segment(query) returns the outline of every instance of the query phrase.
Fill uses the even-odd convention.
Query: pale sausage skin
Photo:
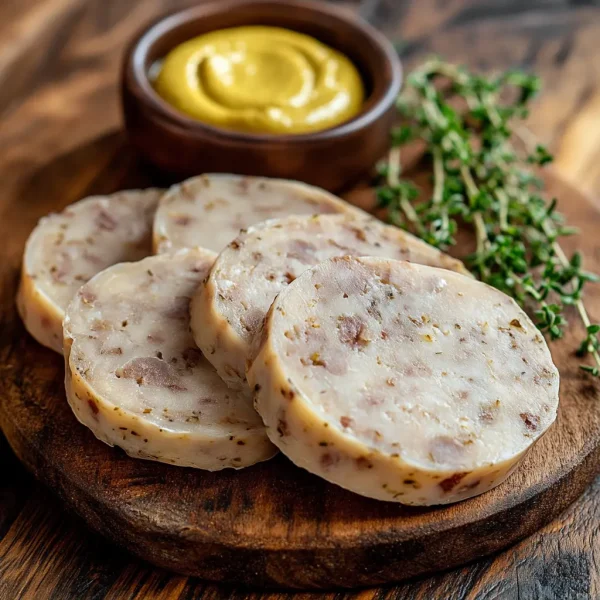
[[[164,195],[157,211],[154,224],[154,248],[156,253],[170,252],[182,248],[200,246],[220,253],[242,230],[267,219],[285,217],[293,214],[306,215],[332,213],[348,213],[368,215],[325,190],[299,182],[286,180],[225,174],[204,174],[174,186]]]
[[[249,393],[245,379],[245,371],[251,342],[275,296],[297,277],[308,268],[328,258],[345,255],[372,255],[396,258],[447,268],[467,273],[463,264],[407,233],[374,219],[351,215],[318,215],[314,216],[295,216],[267,221],[242,232],[218,257],[207,280],[199,289],[192,303],[192,329],[197,344],[225,382],[234,389]]]
[[[131,456],[178,465],[210,470],[245,467],[272,457],[276,450],[267,438],[263,424],[248,399],[229,390],[195,346],[189,330],[189,300],[199,282],[206,276],[216,255],[208,251],[195,249],[168,255],[150,257],[138,262],[115,265],[97,275],[78,291],[67,311],[64,324],[67,399],[77,418],[105,443],[120,447]]]
[[[255,406],[265,422],[270,439],[296,464],[343,487],[368,497],[414,505],[446,504],[469,498],[493,488],[507,478],[534,443],[547,431],[557,415],[559,376],[544,339],[524,312],[506,295],[482,283],[456,273],[395,260],[345,257],[326,261],[305,273],[276,297],[254,349],[255,356],[247,375],[255,395]]]
[[[62,323],[67,306],[80,286],[103,269],[119,262],[138,260],[152,253],[152,226],[154,215],[162,190],[149,189],[120,192],[109,196],[93,196],[70,205],[60,213],[43,217],[31,234],[26,245],[17,300],[18,311],[29,333],[40,343],[62,354]]]

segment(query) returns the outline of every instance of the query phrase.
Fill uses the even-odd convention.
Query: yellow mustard
[[[365,94],[363,83],[357,69],[346,56],[307,35],[281,28],[265,26],[246,26],[215,31],[192,39],[176,47],[164,59],[154,83],[155,89],[163,99],[187,115],[203,122],[223,128],[245,132],[279,134],[299,134],[327,129],[350,119],[360,112]]]

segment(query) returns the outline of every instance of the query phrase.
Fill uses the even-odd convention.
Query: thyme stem
[[[387,177],[388,185],[393,188],[399,186],[400,182],[400,177],[402,169],[401,162],[401,155],[399,147],[392,147],[389,152],[388,159],[389,168]],[[400,207],[405,216],[413,225],[418,226],[419,222],[419,219],[414,208],[408,199],[403,194],[399,201]]]
[[[505,231],[508,227],[508,208],[509,200],[507,195],[503,190],[499,189],[495,191],[497,199],[498,198],[500,210],[499,213],[499,224],[501,231]]]

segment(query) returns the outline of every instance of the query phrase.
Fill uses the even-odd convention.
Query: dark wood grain
[[[596,501],[600,491],[600,478],[581,498],[552,523],[508,551],[495,557],[481,560],[470,566],[398,586],[342,593],[274,593],[240,590],[171,574],[134,559],[87,530],[79,519],[67,513],[56,498],[29,480],[29,500],[21,507],[19,516],[0,545],[0,598],[26,600],[125,600],[217,599],[248,600],[459,600],[517,599],[596,600],[600,587],[600,579],[597,566],[600,559],[600,504]]]
[[[133,174],[143,186],[154,174],[139,168],[139,160],[129,152],[118,132],[120,124],[117,93],[118,65],[123,47],[143,21],[152,19],[168,6],[173,9],[193,2],[130,1],[7,0],[0,5],[0,44],[5,48],[21,40],[21,26],[44,32],[47,25],[58,34],[42,35],[35,51],[39,58],[25,68],[30,41],[15,53],[1,53],[0,80],[7,102],[3,101],[0,125],[0,223],[14,212],[9,235],[3,234],[3,259],[13,261],[20,254],[22,240],[37,218],[57,203],[66,204],[89,192],[110,192],[123,186]],[[600,22],[594,2],[538,1],[422,2],[402,4],[402,22],[394,14],[382,21],[390,35],[403,42],[408,62],[414,64],[430,50],[438,50],[450,58],[491,69],[523,64],[545,76],[546,88],[530,120],[533,130],[558,152],[558,169],[592,191],[600,191],[598,112],[598,87],[600,64],[596,59]],[[0,542],[0,598],[67,598],[258,598],[267,596],[233,591],[151,569],[93,535],[27,476],[5,481],[0,510],[11,504],[19,507],[9,518],[0,518],[5,536]],[[494,559],[481,560],[472,566],[388,589],[363,591],[346,597],[375,598],[591,598],[599,598],[598,564],[600,560],[599,513],[600,488],[597,483],[584,497],[551,525]],[[0,463],[12,472],[16,463],[1,449]],[[14,273],[2,274],[0,285],[14,284]],[[289,598],[288,593],[269,597]]]

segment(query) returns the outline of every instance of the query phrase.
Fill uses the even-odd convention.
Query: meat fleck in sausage
[[[339,338],[342,343],[354,348],[360,348],[369,344],[371,340],[369,338],[367,334],[365,322],[356,316],[349,316],[343,315],[339,317],[338,327],[339,331]]]
[[[140,358],[135,358],[129,361],[115,372],[118,378],[135,379],[139,385],[147,385],[166,388],[179,391],[185,391],[186,388],[181,385],[176,371],[164,361],[154,357],[144,357]]]
[[[525,425],[528,430],[532,431],[536,431],[539,427],[540,422],[540,418],[538,415],[534,415],[530,413],[520,413],[520,416]]]
[[[445,493],[451,492],[460,482],[468,473],[466,472],[460,472],[454,474],[450,477],[443,480],[439,482],[439,485]]]

